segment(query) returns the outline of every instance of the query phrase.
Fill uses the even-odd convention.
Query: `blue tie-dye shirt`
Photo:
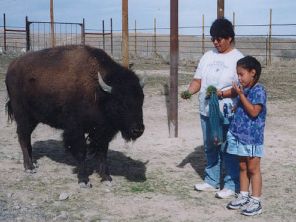
[[[265,89],[262,84],[257,84],[252,87],[244,89],[244,94],[250,102],[254,105],[258,104],[262,105],[262,109],[257,117],[252,117],[247,113],[239,99],[236,111],[234,115],[233,119],[230,125],[229,131],[237,138],[239,142],[249,145],[263,145],[264,137],[264,131],[266,116],[267,109],[266,108],[266,102],[267,98]]]

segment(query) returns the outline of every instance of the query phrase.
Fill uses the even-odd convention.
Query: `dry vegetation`
[[[296,207],[294,198],[296,194],[295,136],[296,134],[295,101],[296,80],[295,61],[277,62],[263,69],[261,80],[267,88],[268,94],[268,114],[265,138],[266,154],[262,161],[263,183],[263,214],[253,218],[247,218],[234,211],[230,211],[225,208],[228,200],[217,200],[212,193],[199,193],[193,190],[193,184],[202,181],[204,161],[201,134],[197,109],[197,98],[193,97],[190,101],[179,100],[179,138],[168,138],[167,114],[169,66],[163,63],[157,64],[135,60],[133,69],[141,75],[147,75],[147,84],[145,88],[144,119],[146,127],[144,135],[133,144],[126,144],[119,134],[111,144],[109,152],[109,161],[113,178],[112,184],[101,183],[98,174],[94,171],[91,176],[91,180],[94,187],[90,189],[80,189],[77,184],[75,163],[70,154],[64,152],[59,131],[40,124],[32,136],[34,158],[38,160],[40,166],[36,174],[28,175],[23,172],[22,157],[15,131],[15,124],[8,124],[4,108],[6,97],[6,91],[4,81],[5,70],[10,59],[0,55],[0,182],[0,221],[240,221],[295,221]],[[179,90],[184,89],[191,79],[194,69],[193,64],[180,67],[179,84]]]

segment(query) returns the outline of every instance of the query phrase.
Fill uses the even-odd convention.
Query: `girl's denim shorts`
[[[232,154],[240,156],[251,157],[263,157],[264,155],[263,148],[265,147],[262,145],[255,145],[243,144],[238,141],[237,138],[234,137],[232,133],[228,131],[227,136],[227,145],[226,152]]]

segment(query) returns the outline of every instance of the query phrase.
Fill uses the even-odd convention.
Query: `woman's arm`
[[[194,94],[200,91],[201,85],[201,79],[193,79],[190,84],[188,88],[189,93]]]
[[[188,89],[185,91],[181,93],[181,98],[185,99],[189,99],[191,96],[192,95],[200,91],[201,85],[201,79],[193,79],[189,85]]]

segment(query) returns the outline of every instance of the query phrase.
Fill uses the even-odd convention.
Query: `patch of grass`
[[[261,74],[260,81],[265,87],[267,91],[267,95],[269,100],[273,101],[277,101],[281,100],[286,101],[295,101],[296,99],[296,98],[293,93],[294,92],[296,91],[296,76],[292,67],[292,63],[285,63],[280,65],[278,64],[274,64],[263,69]]]
[[[156,171],[150,172],[147,176],[147,180],[143,182],[138,182],[122,181],[120,186],[116,188],[115,192],[120,195],[130,195],[131,193],[138,194],[152,193],[154,194],[158,193],[160,194],[177,196],[179,200],[180,199],[191,199],[190,192],[188,192],[188,181],[181,179],[176,179],[175,176],[169,176],[165,171]]]
[[[142,183],[133,184],[130,188],[130,191],[133,193],[142,193],[151,192],[155,192],[155,188],[151,186],[153,185],[148,182],[144,182]]]

